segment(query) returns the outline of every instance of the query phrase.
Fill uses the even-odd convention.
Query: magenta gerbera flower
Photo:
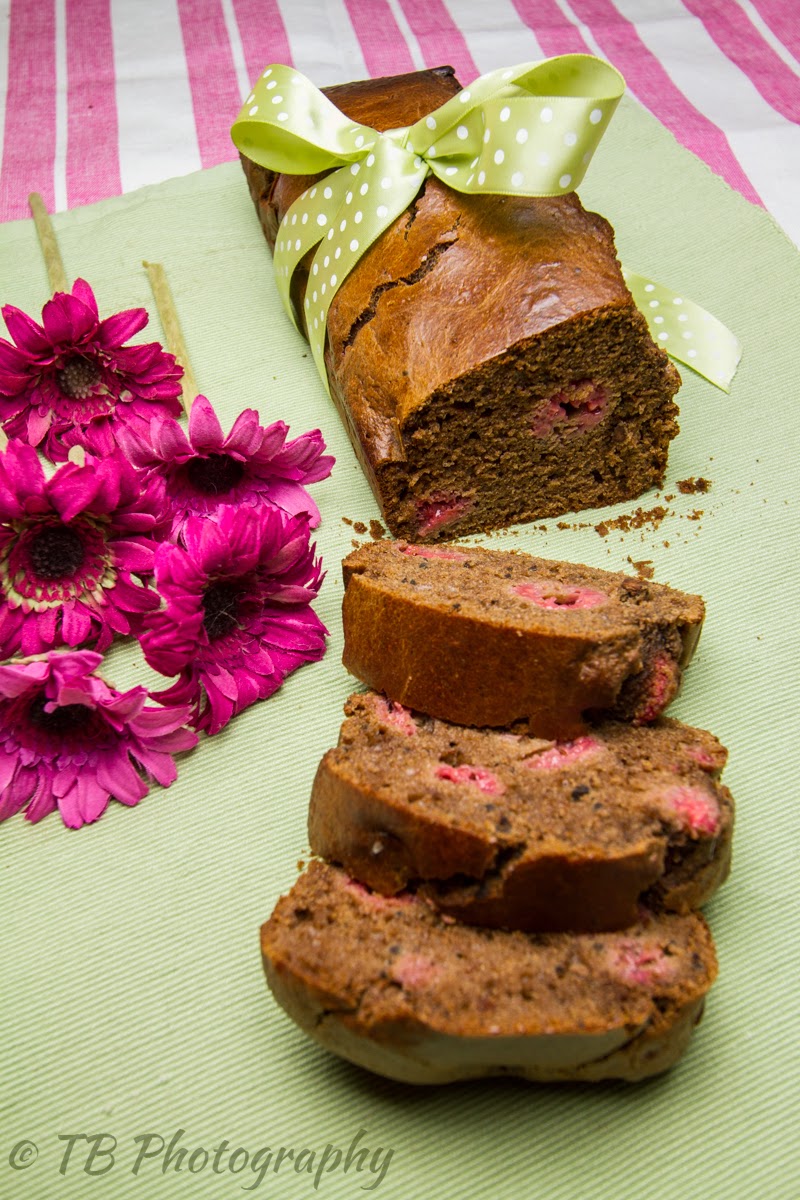
[[[163,533],[164,498],[162,481],[152,480],[144,488],[140,476],[119,450],[101,461],[87,455],[84,467],[68,461],[47,480],[35,449],[14,440],[0,456],[0,657],[38,654],[63,644],[77,646],[89,639],[97,639],[97,650],[105,650],[115,634],[127,634],[137,629],[142,614],[157,608],[160,602],[156,592],[135,582],[134,577],[152,575],[156,538]]]
[[[65,461],[72,445],[82,445],[95,454],[104,455],[114,450],[120,429],[129,423],[145,426],[153,416],[179,415],[182,367],[157,343],[128,346],[123,344],[149,322],[145,309],[131,309],[100,320],[96,300],[89,284],[78,278],[71,293],[58,292],[42,308],[42,326],[11,304],[1,309],[13,343],[0,338],[0,421],[9,437],[16,437],[42,450],[53,462]]]
[[[149,792],[148,783],[139,771],[167,788],[178,774],[172,755],[195,747],[198,737],[184,726],[189,712],[185,707],[144,707],[149,693],[141,686],[120,694],[93,673],[102,660],[100,655],[89,651],[52,652],[40,659],[14,662],[0,666],[0,821],[26,808],[25,818],[36,823],[58,807],[65,824],[73,829],[99,819],[112,797],[126,805],[135,805]]]
[[[162,543],[156,554],[156,586],[166,600],[166,609],[149,615],[141,641],[148,663],[163,674],[180,676],[169,689],[153,694],[166,702],[192,704],[192,724],[214,735],[233,717],[256,700],[268,697],[297,666],[323,657],[326,630],[310,605],[322,582],[321,563],[315,560],[306,518],[287,516],[278,509],[221,507],[215,519],[189,518],[184,531],[186,547]]]
[[[324,454],[325,444],[318,429],[286,442],[288,427],[282,420],[262,428],[256,410],[246,409],[237,418],[227,438],[208,399],[200,394],[194,401],[190,412],[188,437],[176,420],[152,420],[147,431],[129,429],[121,438],[132,463],[149,473],[162,476],[174,512],[172,538],[178,540],[189,517],[212,515],[223,505],[256,505],[269,501],[290,515],[307,514],[313,528],[320,520],[319,510],[303,485],[328,477],[335,460]]]

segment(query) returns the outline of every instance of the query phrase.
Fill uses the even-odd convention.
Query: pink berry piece
[[[356,879],[350,878],[344,884],[345,889],[376,910],[383,911],[405,907],[414,903],[415,898],[410,892],[401,892],[394,896],[387,897],[373,891]]]
[[[503,782],[492,772],[482,767],[465,764],[456,767],[446,764],[439,764],[436,769],[436,776],[441,779],[456,783],[476,785],[483,793],[490,795],[500,795],[506,790]]]
[[[670,789],[665,795],[664,799],[668,807],[678,815],[685,830],[692,834],[704,834],[712,836],[718,832],[720,821],[720,808],[715,796],[701,787],[681,786]]]
[[[513,592],[543,609],[569,609],[574,610],[595,608],[607,602],[609,598],[606,593],[588,588],[572,587],[554,582],[545,581],[537,583],[526,583],[514,586]]]
[[[382,697],[376,697],[373,701],[375,712],[378,719],[406,736],[415,736],[417,732],[417,727],[411,715],[410,710],[398,703]]]
[[[434,960],[422,954],[407,953],[399,956],[391,966],[391,975],[394,980],[400,983],[403,988],[409,990],[420,988],[432,983],[440,973],[440,968]]]
[[[633,723],[638,725],[651,723],[662,713],[677,693],[680,677],[680,670],[677,662],[668,654],[662,652],[655,655],[647,667],[642,699],[633,718]]]
[[[451,550],[435,548],[422,547],[417,545],[408,544],[400,547],[401,553],[413,557],[418,557],[428,559],[437,559],[457,561],[465,561],[468,556],[464,554]]]
[[[416,506],[418,529],[418,535],[424,537],[454,523],[467,513],[472,505],[472,499],[455,493],[437,492],[425,500],[419,501]]]
[[[534,437],[546,437],[556,429],[569,434],[585,432],[597,426],[607,413],[609,397],[605,388],[588,379],[567,385],[539,404],[534,413],[531,426]]]
[[[686,755],[704,770],[713,773],[719,772],[724,765],[725,758],[725,754],[721,751],[715,754],[705,747],[695,745],[686,748]]]
[[[645,986],[667,982],[674,976],[676,968],[673,959],[656,943],[633,938],[622,941],[611,954],[611,971],[627,984]]]
[[[564,768],[600,750],[600,743],[594,738],[590,736],[583,736],[571,741],[558,743],[525,761],[524,765],[530,769],[539,770],[555,770]]]

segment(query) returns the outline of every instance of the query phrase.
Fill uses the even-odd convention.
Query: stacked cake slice
[[[714,736],[659,715],[678,688],[703,620],[703,601],[668,588],[589,568],[462,546],[445,551],[394,542],[364,547],[345,560],[345,663],[376,690],[350,697],[338,745],[324,756],[315,779],[309,817],[310,846],[318,856],[262,929],[266,975],[277,998],[298,1023],[332,1051],[390,1077],[413,1082],[440,1082],[491,1074],[518,1074],[534,1080],[642,1078],[669,1067],[684,1050],[716,972],[713,942],[698,909],[729,871],[733,810],[730,794],[718,781],[727,753]]]

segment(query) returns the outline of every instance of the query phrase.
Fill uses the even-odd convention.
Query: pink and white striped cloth
[[[27,193],[38,189],[52,211],[80,205],[234,158],[228,130],[252,81],[269,61],[289,62],[320,85],[451,63],[463,83],[498,66],[569,52],[595,52],[619,67],[632,93],[685,145],[752,202],[764,205],[800,245],[800,2],[794,0],[359,0],[0,0],[0,220],[27,217]]]

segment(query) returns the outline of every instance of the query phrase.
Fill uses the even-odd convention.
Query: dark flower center
[[[93,715],[93,709],[81,704],[70,704],[57,707],[51,712],[44,711],[48,701],[45,693],[38,693],[31,702],[28,714],[31,723],[50,735],[67,735],[80,729],[84,729]]]
[[[84,562],[85,552],[84,544],[79,534],[67,525],[48,525],[34,535],[28,546],[28,552],[32,568],[38,578],[44,580],[53,580],[74,575]]]
[[[56,381],[63,394],[73,399],[85,400],[91,397],[93,390],[100,381],[101,377],[101,371],[96,361],[79,355],[68,358],[64,364],[56,373]]]
[[[221,582],[209,585],[203,596],[204,619],[203,623],[210,641],[225,636],[238,626],[238,610],[241,591],[235,584]]]
[[[244,474],[245,468],[243,462],[224,454],[212,454],[205,457],[194,457],[187,464],[187,475],[190,482],[197,490],[210,495],[216,495],[227,492],[237,485]]]

